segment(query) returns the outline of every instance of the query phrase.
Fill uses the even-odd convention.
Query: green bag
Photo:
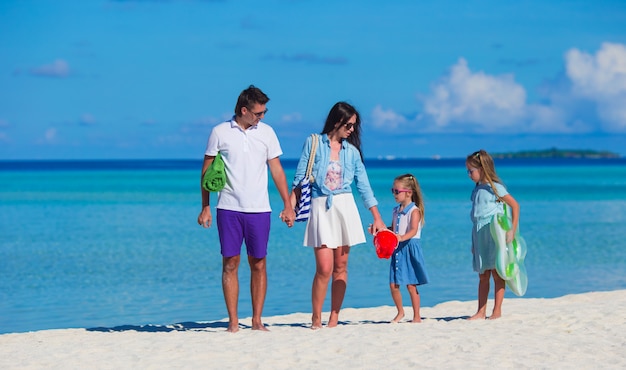
[[[202,183],[202,187],[206,190],[210,192],[217,192],[222,190],[226,184],[226,180],[225,165],[220,153],[218,153],[211,165],[207,169],[203,177]]]

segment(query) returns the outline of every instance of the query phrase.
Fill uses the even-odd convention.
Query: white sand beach
[[[475,312],[476,301],[463,302],[453,301],[422,309],[423,322],[419,324],[402,323],[388,324],[395,314],[395,308],[390,306],[341,310],[341,326],[314,331],[309,329],[310,313],[300,313],[264,318],[270,332],[250,331],[250,318],[241,319],[241,330],[234,334],[225,332],[225,322],[194,322],[165,326],[128,326],[115,328],[50,330],[0,335],[0,369],[315,369],[393,369],[416,368],[441,369],[543,368],[554,369],[626,369],[626,290],[570,295],[552,299],[506,298],[503,307],[503,317],[497,320],[468,321],[464,319]],[[407,318],[413,311],[407,307]],[[490,300],[487,312],[493,307]]]

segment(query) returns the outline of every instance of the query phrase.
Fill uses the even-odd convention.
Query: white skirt
[[[366,240],[360,216],[352,193],[341,193],[333,196],[332,204],[330,209],[326,210],[326,196],[312,198],[310,216],[306,228],[304,238],[304,246],[315,247],[325,246],[329,248],[335,249],[342,246],[352,246],[358,244],[365,243]]]

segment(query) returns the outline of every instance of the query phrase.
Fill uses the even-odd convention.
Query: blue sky
[[[343,100],[354,104],[363,116],[363,150],[366,157],[462,157],[479,148],[494,152],[556,148],[609,150],[626,156],[626,1],[485,1],[459,0],[424,1],[194,0],[84,0],[4,0],[0,2],[0,160],[25,159],[122,159],[202,158],[211,126],[231,116],[238,94],[251,83],[262,88],[271,99],[265,121],[274,127],[283,145],[284,158],[297,158],[306,135],[321,130],[326,114],[335,102]]]

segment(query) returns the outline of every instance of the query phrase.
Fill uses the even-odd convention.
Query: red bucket
[[[377,232],[374,237],[373,241],[376,251],[378,257],[387,259],[390,258],[398,244],[398,239],[395,233],[387,229],[384,229]]]

